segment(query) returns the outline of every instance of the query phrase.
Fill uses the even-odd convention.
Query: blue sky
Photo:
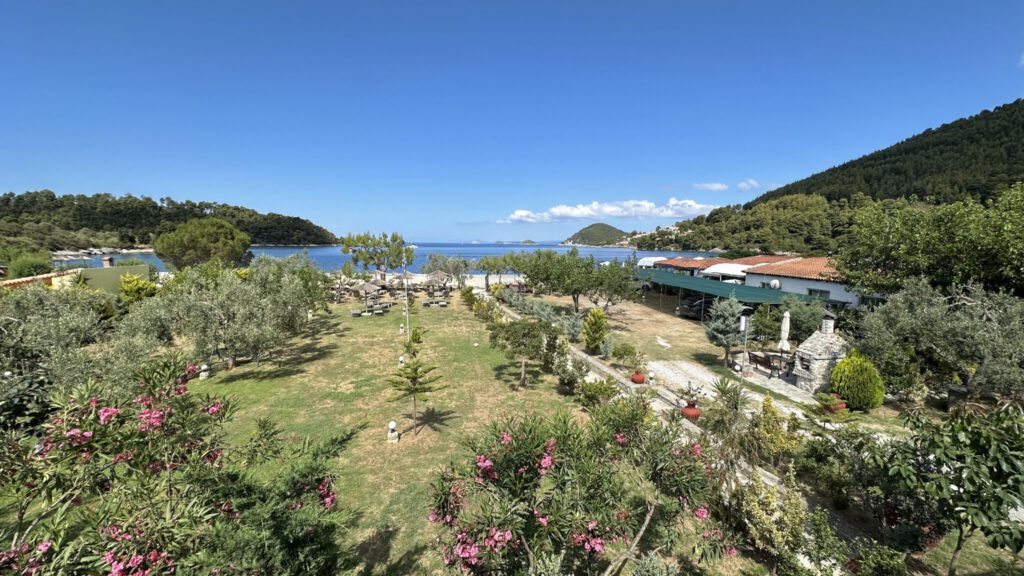
[[[61,193],[108,193],[221,201],[310,218],[336,232],[397,230],[416,241],[560,239],[597,218],[628,230],[665,225],[714,205],[743,202],[771,188],[883,147],[924,129],[1024,97],[1024,2],[861,1],[751,2],[718,1],[478,0],[287,2],[68,2],[0,0],[0,191],[48,189]]]

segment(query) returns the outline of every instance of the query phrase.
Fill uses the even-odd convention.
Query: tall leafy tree
[[[411,398],[413,403],[413,409],[412,413],[415,433],[419,431],[417,405],[417,401],[426,401],[428,394],[445,388],[448,386],[435,384],[442,379],[442,375],[434,373],[437,367],[425,365],[420,359],[415,358],[401,367],[388,381],[397,394],[390,401],[398,401]]]
[[[341,239],[343,253],[350,254],[354,263],[362,266],[364,270],[372,268],[385,275],[388,271],[403,268],[413,261],[413,249],[406,244],[402,236],[397,233],[375,235],[370,232],[358,234],[349,234]]]
[[[582,258],[575,247],[570,251],[557,257],[554,265],[552,283],[552,288],[563,294],[571,297],[574,312],[579,312],[580,297],[596,286],[598,282],[596,276],[596,265],[593,256]]]
[[[524,386],[526,382],[526,366],[531,359],[540,357],[544,349],[546,335],[548,331],[540,322],[530,319],[522,319],[501,323],[494,323],[489,326],[491,346],[502,349],[510,360],[520,363],[520,373],[519,386]]]
[[[733,297],[725,299],[720,299],[714,302],[710,309],[709,314],[704,324],[704,330],[709,340],[716,346],[723,348],[724,352],[723,364],[728,367],[732,350],[743,342],[743,333],[740,329],[739,318],[744,308],[742,304]]]
[[[602,306],[606,311],[609,307],[624,301],[638,301],[642,296],[637,282],[633,275],[637,262],[635,255],[621,262],[615,259],[606,265],[598,266],[594,272],[590,286],[587,290],[588,299],[596,306]]]
[[[218,218],[203,218],[189,221],[177,227],[174,231],[160,235],[154,243],[154,249],[157,256],[177,269],[214,260],[218,260],[229,265],[238,265],[247,261],[252,256],[249,252],[250,237],[226,221]]]
[[[897,444],[893,459],[888,463],[891,476],[900,480],[906,488],[925,492],[939,507],[940,511],[954,527],[957,537],[948,570],[949,576],[957,576],[960,557],[965,543],[979,531],[983,532],[992,546],[1019,552],[1024,546],[1024,530],[1009,518],[1010,511],[1024,505],[1024,417],[1018,405],[1007,403],[994,410],[986,411],[976,406],[964,408],[937,422],[918,413],[911,414],[907,422],[913,432],[909,441]]]
[[[471,265],[470,261],[464,258],[456,256],[450,256],[442,254],[429,254],[427,263],[420,269],[424,273],[431,273],[436,271],[443,272],[454,278],[459,288],[465,287],[466,278]]]
[[[951,385],[965,386],[972,396],[986,391],[1005,393],[1024,390],[1024,301],[1005,293],[988,291],[975,284],[943,290],[931,286],[921,278],[908,281],[906,288],[890,297],[886,302],[864,316],[857,334],[857,347],[879,370],[888,390],[905,393],[919,381],[932,390],[943,392]]]

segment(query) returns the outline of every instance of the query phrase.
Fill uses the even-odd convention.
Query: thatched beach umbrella
[[[433,284],[443,286],[449,282],[452,277],[448,274],[442,271],[434,271],[428,275],[428,280],[433,282]]]

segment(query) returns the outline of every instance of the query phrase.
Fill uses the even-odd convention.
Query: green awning
[[[634,274],[636,279],[693,291],[724,298],[733,297],[741,302],[757,304],[763,303],[772,304],[781,304],[785,297],[794,297],[801,300],[809,301],[813,299],[806,295],[792,293],[774,289],[727,283],[721,281],[675,273],[670,271],[647,269],[637,269]]]

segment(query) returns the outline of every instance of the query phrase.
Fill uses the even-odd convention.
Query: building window
[[[771,289],[772,287],[770,282],[761,282],[760,285],[761,288]]]
[[[826,290],[814,289],[808,289],[808,294],[810,297],[822,300],[830,300],[830,291]]]

